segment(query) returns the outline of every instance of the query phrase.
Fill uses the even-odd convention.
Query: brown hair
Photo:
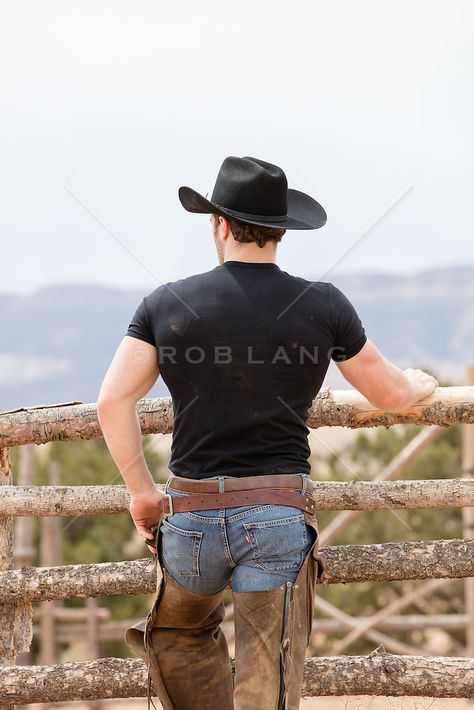
[[[229,221],[232,234],[236,241],[242,243],[249,243],[254,242],[261,248],[267,243],[265,242],[272,240],[279,243],[286,230],[281,228],[266,227],[262,227],[258,225],[246,223],[240,221],[229,217],[225,218]],[[214,226],[217,223],[219,216],[213,213]]]

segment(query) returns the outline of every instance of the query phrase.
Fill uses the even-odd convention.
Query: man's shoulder
[[[186,277],[163,283],[147,294],[146,298],[149,303],[155,303],[167,292],[174,294],[178,293],[182,291],[187,291],[194,287],[199,287],[205,282],[215,278],[218,267],[216,267],[205,272],[201,272],[196,274],[192,274]]]
[[[159,286],[147,294],[146,299],[151,306],[155,305],[166,292],[170,294],[176,295],[202,289],[210,282],[215,283],[227,275],[226,269],[222,265],[218,265],[206,271],[197,273],[178,279],[164,283]],[[280,274],[284,280],[303,295],[307,293],[309,298],[313,297],[329,299],[337,289],[331,282],[312,280],[280,269]]]
[[[321,297],[329,297],[334,287],[332,283],[324,281],[310,279],[294,274],[289,273],[285,271],[280,272],[284,274],[291,283],[301,289],[301,293],[308,293],[310,296],[315,294]]]

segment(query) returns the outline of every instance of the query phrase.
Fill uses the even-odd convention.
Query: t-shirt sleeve
[[[152,323],[149,317],[148,308],[147,296],[145,296],[138,306],[134,314],[125,334],[126,335],[142,340],[152,345],[156,346],[153,330]]]
[[[332,314],[334,326],[334,346],[331,355],[331,359],[337,362],[345,361],[356,355],[362,348],[367,341],[367,337],[360,318],[354,306],[341,290],[331,283],[332,305]]]

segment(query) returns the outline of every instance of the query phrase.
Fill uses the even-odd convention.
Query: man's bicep
[[[331,359],[338,363],[352,358],[361,351],[367,341],[366,333],[358,313],[355,307],[343,292],[331,283],[331,291],[332,319],[334,331],[334,344],[331,350]]]
[[[147,394],[159,377],[159,372],[156,347],[145,341],[136,337],[126,335],[117,349],[103,381],[99,395],[99,401],[122,401],[128,399],[136,402]]]
[[[372,403],[383,408],[387,399],[391,394],[391,376],[388,362],[372,341],[368,338],[366,343],[358,353],[350,359],[336,363],[344,378],[356,389]]]

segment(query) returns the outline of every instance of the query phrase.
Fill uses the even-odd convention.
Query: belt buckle
[[[166,493],[165,498],[168,499],[168,504],[169,512],[163,512],[163,517],[171,516],[174,514],[173,507],[173,501],[171,495]]]

